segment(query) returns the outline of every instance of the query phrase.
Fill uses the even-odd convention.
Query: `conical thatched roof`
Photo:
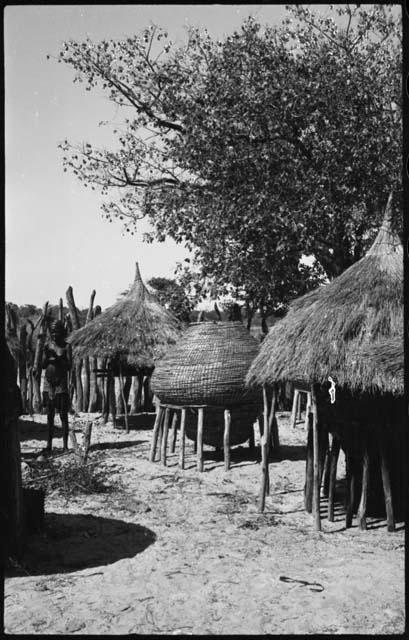
[[[372,246],[364,257],[331,282],[293,301],[287,315],[273,326],[261,346],[260,353],[253,363],[246,380],[250,386],[289,380],[307,383],[315,382],[325,383],[330,375],[337,383],[354,391],[390,391],[390,378],[379,371],[375,373],[374,360],[361,355],[363,348],[370,345],[375,347],[391,337],[403,343],[403,249],[399,238],[391,229],[390,210],[391,198],[389,198],[384,221]]]
[[[403,395],[404,391],[404,347],[403,340],[398,336],[382,339],[370,344],[365,345],[361,350],[359,356],[368,360],[368,365],[372,367],[374,379],[374,385],[380,388],[385,388],[390,392],[397,395]]]
[[[175,343],[181,332],[181,327],[179,321],[159,303],[156,297],[147,290],[141,278],[137,262],[134,283],[125,297],[99,315],[86,325],[71,334],[68,339],[73,348],[74,356],[80,358],[88,356],[97,357],[108,357],[115,363],[119,363],[137,369],[153,367],[156,360],[163,356],[169,347]]]
[[[151,380],[152,390],[163,403],[183,405],[205,404],[215,406],[227,407],[260,398],[260,393],[249,393],[245,388],[245,377],[252,361],[258,352],[259,344],[239,321],[224,321],[191,323],[178,342],[157,364]]]

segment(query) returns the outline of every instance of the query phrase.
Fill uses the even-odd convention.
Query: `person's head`
[[[60,342],[64,340],[65,336],[65,331],[63,323],[59,320],[57,320],[52,322],[50,329],[50,333],[52,338],[55,342]]]

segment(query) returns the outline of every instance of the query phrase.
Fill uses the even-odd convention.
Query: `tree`
[[[162,305],[169,309],[177,318],[183,322],[189,323],[190,319],[190,314],[193,308],[192,304],[185,292],[184,288],[173,279],[161,277],[154,277],[147,281],[147,284],[154,289],[157,296]]]
[[[174,47],[163,30],[152,26],[137,36],[118,42],[66,42],[59,58],[77,70],[75,80],[85,81],[88,91],[99,85],[126,115],[118,135],[118,150],[97,150],[87,143],[76,147],[65,141],[64,169],[72,169],[80,180],[107,195],[119,188],[123,195],[117,200],[104,202],[103,211],[108,220],[119,219],[132,234],[139,218],[147,216],[155,231],[145,239],[172,237],[193,250],[203,278],[211,280],[221,294],[231,288],[236,296],[244,300],[249,314],[260,308],[263,317],[326,277],[333,278],[362,256],[379,223],[391,188],[400,194],[400,156],[401,134],[399,24],[389,6],[337,7],[337,22],[297,5],[289,8],[289,17],[281,27],[262,27],[253,18],[245,22],[239,31],[216,43],[205,30],[190,29],[186,46]],[[314,254],[317,263],[311,268],[299,263],[303,254]],[[400,207],[399,197],[394,201],[396,221]]]

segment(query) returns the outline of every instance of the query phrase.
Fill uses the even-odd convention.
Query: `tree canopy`
[[[140,34],[120,41],[66,41],[58,58],[76,69],[75,81],[84,82],[88,91],[99,86],[120,109],[124,120],[116,127],[117,149],[98,149],[86,142],[77,145],[64,141],[64,168],[72,170],[79,180],[107,196],[102,208],[107,220],[121,220],[128,232],[134,233],[139,219],[146,216],[154,228],[145,240],[172,238],[192,249],[202,277],[211,280],[220,294],[229,289],[246,302],[249,314],[259,309],[264,316],[327,277],[334,277],[362,256],[379,225],[389,192],[395,190],[395,221],[399,225],[401,178],[401,70],[400,23],[391,7],[383,5],[342,5],[323,16],[298,5],[288,7],[288,16],[281,26],[261,26],[253,17],[244,22],[241,28],[218,42],[205,30],[190,29],[185,46],[172,45],[165,30],[151,25]],[[316,257],[312,267],[299,262],[303,253]]]

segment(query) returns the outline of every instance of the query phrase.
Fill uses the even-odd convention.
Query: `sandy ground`
[[[267,497],[265,513],[258,514],[257,503],[261,471],[257,456],[251,455],[246,445],[233,449],[231,470],[225,473],[221,455],[207,447],[204,473],[197,472],[192,442],[188,441],[185,471],[178,469],[178,447],[166,466],[148,461],[152,416],[139,416],[128,433],[97,422],[93,428],[91,460],[98,456],[116,487],[112,493],[79,496],[68,501],[55,493],[46,497],[46,532],[31,539],[25,570],[6,579],[5,622],[8,634],[331,634],[395,634],[404,633],[404,526],[398,522],[396,532],[388,534],[384,520],[369,520],[369,531],[361,532],[356,525],[346,531],[341,504],[337,509],[334,524],[324,519],[322,532],[313,532],[312,516],[303,510],[304,454],[305,435],[303,423],[290,430],[288,413],[280,413],[279,422],[282,450],[280,459],[271,464],[271,495]],[[22,456],[27,462],[46,445],[45,415],[20,419]],[[62,441],[57,428],[56,453],[62,450]],[[323,517],[327,502],[322,501]]]

